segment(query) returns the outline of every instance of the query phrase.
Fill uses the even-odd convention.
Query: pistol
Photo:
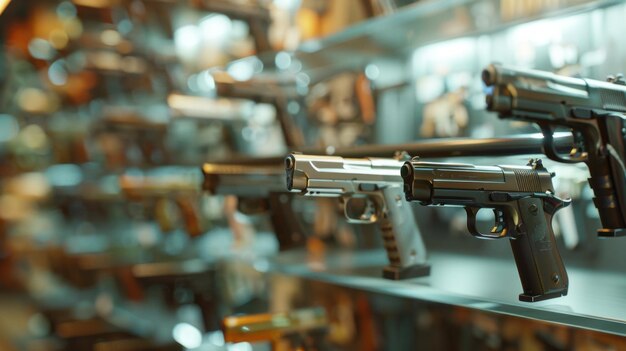
[[[175,207],[179,214],[186,232],[192,238],[202,235],[205,231],[201,213],[198,207],[198,197],[200,190],[194,173],[185,174],[186,169],[176,169],[172,168],[169,171],[174,173],[167,177],[156,175],[135,176],[126,174],[119,176],[119,187],[125,198],[132,201],[141,201],[147,199],[153,199],[155,218],[162,232],[169,232],[177,228],[176,215],[172,213],[172,207]],[[168,171],[165,167],[162,171]]]
[[[323,156],[307,155],[292,153],[285,159],[287,186],[289,190],[308,196],[339,197],[343,199],[344,213],[349,223],[378,223],[383,235],[384,244],[390,264],[383,270],[383,278],[397,280],[430,275],[430,266],[427,262],[426,249],[411,209],[406,202],[402,193],[402,179],[398,173],[404,162],[393,158],[346,158],[335,156]]]
[[[284,250],[304,245],[306,238],[304,228],[293,212],[292,197],[288,192],[285,185],[284,172],[280,164],[273,165],[250,164],[252,165],[205,163],[202,168],[204,179],[202,186],[203,190],[215,195],[232,195],[238,197],[238,210],[245,214],[269,213],[271,222],[279,244],[280,250]]]
[[[304,136],[293,116],[288,110],[288,102],[299,98],[297,95],[287,92],[287,90],[275,83],[271,83],[251,80],[247,81],[238,81],[225,72],[220,71],[216,71],[211,74],[214,82],[217,95],[221,97],[244,99],[252,100],[257,103],[267,103],[273,105],[276,111],[276,117],[280,125],[284,139],[286,145],[290,147],[301,147],[304,143]]]
[[[602,237],[614,237],[626,235],[626,187],[625,148],[626,88],[624,79],[611,77],[608,82],[586,79],[565,77],[543,71],[514,69],[497,65],[489,65],[482,73],[482,79],[490,90],[486,96],[487,110],[497,112],[500,118],[508,118],[538,123],[544,135],[544,151],[550,159],[564,163],[585,162],[590,172],[589,183],[595,194],[594,203],[598,210],[603,228],[598,230],[598,235]],[[553,135],[557,127],[571,128],[575,143],[569,154],[560,154],[556,151]]]
[[[560,209],[570,204],[571,200],[564,200],[555,196],[550,173],[543,166],[541,160],[533,159],[525,166],[478,166],[467,164],[422,162],[415,160],[405,162],[401,169],[406,200],[415,201],[428,206],[460,206],[465,208],[467,215],[467,228],[473,236],[485,239],[509,238],[515,261],[524,292],[518,296],[521,301],[533,302],[567,295],[568,285],[568,277],[557,247],[551,223],[553,215]],[[482,208],[493,209],[495,217],[494,226],[488,233],[481,232],[476,223],[476,215]]]

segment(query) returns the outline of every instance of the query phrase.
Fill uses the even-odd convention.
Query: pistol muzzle
[[[401,176],[403,180],[403,189],[407,200],[412,200],[412,186],[414,175],[414,170],[412,165],[409,160],[403,164],[400,170]]]
[[[496,84],[497,78],[497,72],[496,67],[492,64],[483,70],[481,76],[482,80],[486,86],[491,86],[495,84]]]
[[[292,155],[290,155],[285,158],[286,184],[287,190],[291,191],[296,190],[301,191],[306,189],[307,185],[307,178],[305,174],[300,171],[296,171],[295,167],[296,163],[295,157]]]
[[[285,164],[286,170],[291,170],[294,168],[295,164],[295,157],[292,155],[288,155],[285,160]]]
[[[418,201],[422,203],[427,204],[432,202],[432,184],[430,181],[422,179],[415,179],[415,170],[411,162],[407,161],[401,168],[401,175],[403,179],[403,187],[405,195],[407,201]]]

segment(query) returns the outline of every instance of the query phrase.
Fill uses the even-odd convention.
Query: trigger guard
[[[467,217],[467,228],[470,234],[476,237],[481,237],[484,235],[477,230],[476,224],[476,216],[479,210],[479,209],[471,207],[465,207],[465,209]]]
[[[486,234],[479,231],[476,225],[476,215],[481,208],[465,207],[467,215],[467,228],[470,234],[475,237],[482,239],[497,239],[505,237],[508,235],[508,231],[505,226],[500,232]],[[495,208],[494,211],[498,211]],[[496,216],[497,219],[497,213]]]
[[[574,163],[585,162],[588,158],[584,152],[579,157],[565,156],[567,157],[562,156],[557,152],[553,137],[554,129],[549,125],[540,125],[544,138],[543,144],[544,152],[549,159],[559,162],[564,163]],[[575,151],[575,148],[570,149]]]
[[[367,209],[372,201],[371,199],[366,199],[367,202],[366,209],[359,218],[355,218],[349,215],[349,204],[352,198],[343,198],[344,211],[344,215],[348,223],[359,224],[367,224],[376,223],[378,219],[375,211],[371,212],[371,213],[368,217],[364,216],[368,213]]]

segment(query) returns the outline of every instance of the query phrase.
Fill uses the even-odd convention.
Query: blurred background
[[[459,137],[488,138],[540,132],[535,125],[499,119],[486,111],[480,71],[492,62],[602,80],[625,69],[626,49],[620,45],[626,32],[626,3],[614,0],[13,0],[0,0],[0,312],[0,350],[626,350],[625,240],[597,240],[595,232],[600,226],[585,165],[563,165],[547,161],[559,194],[575,200],[553,220],[559,245],[571,278],[570,297],[532,305],[517,302],[519,285],[508,242],[476,240],[467,234],[465,212],[461,209],[413,207],[433,265],[433,276],[412,282],[388,282],[370,267],[386,264],[377,226],[348,224],[336,199],[292,200],[293,215],[263,203],[245,212],[241,195],[204,191],[202,163],[252,163],[284,157],[289,151],[316,150],[329,153],[344,147],[409,143],[426,139]],[[525,165],[531,154],[507,157],[477,157],[453,160],[485,165],[504,164]],[[278,235],[293,220],[305,228],[298,238]],[[479,215],[484,224],[494,219]]]

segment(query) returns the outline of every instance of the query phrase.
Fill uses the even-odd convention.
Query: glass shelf
[[[537,2],[536,7],[531,9],[520,6],[514,1],[488,0],[479,1],[467,0],[442,0],[438,1],[422,1],[402,8],[396,13],[364,21],[335,34],[322,38],[303,42],[298,49],[290,53],[291,62],[298,62],[302,64],[301,70],[308,74],[312,83],[341,70],[361,69],[375,59],[396,58],[408,55],[416,48],[429,44],[462,37],[483,35],[503,30],[514,25],[544,18],[551,18],[582,13],[623,3],[619,0],[564,0],[558,2],[559,7],[549,6],[552,2]],[[258,56],[245,58],[235,61],[260,60],[266,69],[260,76],[266,75],[275,69],[279,76],[293,76],[294,69],[276,70],[275,65],[276,56],[286,53],[268,52]]]
[[[567,267],[570,283],[568,295],[560,298],[532,303],[518,302],[518,295],[522,290],[513,258],[507,260],[437,252],[431,252],[428,259],[432,265],[431,276],[404,281],[391,281],[380,278],[382,268],[387,262],[384,250],[361,252],[327,252],[325,260],[307,261],[308,253],[301,251],[284,252],[266,262],[256,266],[273,273],[278,273],[327,282],[332,284],[406,298],[458,306],[520,317],[541,320],[586,329],[626,336],[626,281],[624,273],[601,271],[572,267]],[[509,244],[502,242],[504,250]]]

